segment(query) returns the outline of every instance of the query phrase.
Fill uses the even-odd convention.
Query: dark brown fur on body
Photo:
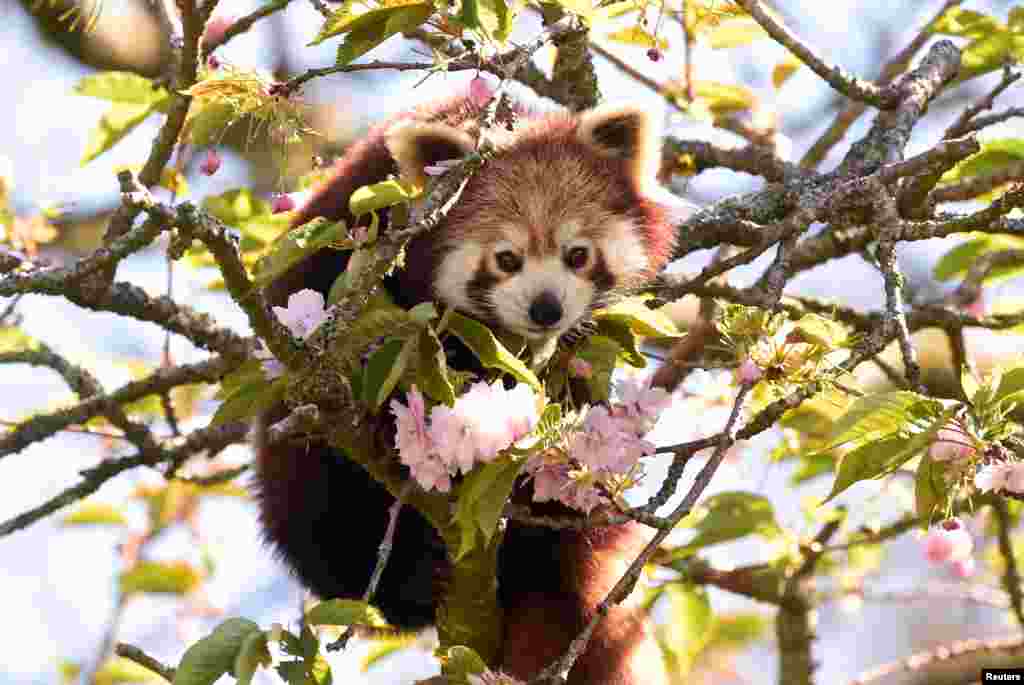
[[[568,208],[582,208],[584,231],[624,216],[641,232],[650,268],[645,276],[661,267],[670,255],[673,234],[664,209],[644,196],[633,169],[636,160],[603,153],[580,141],[579,119],[562,113],[539,115],[517,106],[520,123],[511,147],[492,158],[470,182],[444,224],[414,240],[407,248],[406,267],[383,284],[400,305],[407,307],[436,298],[437,269],[446,252],[471,234],[477,242],[511,224],[529,227],[529,252],[551,249],[544,228],[566,218]],[[361,598],[371,575],[394,498],[362,469],[325,445],[300,442],[258,446],[258,485],[265,536],[302,582],[321,597]],[[509,523],[499,558],[499,599],[505,611],[505,638],[501,668],[524,680],[561,654],[591,616],[596,606],[648,539],[637,525],[564,532]],[[448,562],[436,532],[417,512],[406,506],[400,515],[393,550],[374,599],[389,621],[402,628],[421,628],[433,622],[439,581],[444,579]],[[355,224],[348,212],[348,197],[356,189],[400,172],[386,141],[396,124],[428,121],[471,130],[481,111],[462,97],[416,109],[374,128],[337,163],[332,180],[297,213],[296,226],[318,216]],[[569,678],[572,685],[663,685],[668,682],[649,620],[637,610],[620,605],[605,618]],[[289,294],[308,287],[325,294],[345,267],[348,254],[325,250],[292,269],[267,290],[273,304],[284,304]],[[420,142],[414,166],[462,156],[463,151],[440,135],[435,142],[428,137]],[[588,277],[605,291],[631,283],[616,283],[603,259],[615,259],[616,255],[602,255],[588,266]],[[449,362],[457,368],[477,369],[477,361],[455,347]],[[481,265],[477,274],[482,294],[492,287],[493,274]],[[546,504],[544,512],[569,513],[564,507]],[[471,274],[466,274],[466,289],[472,289]]]

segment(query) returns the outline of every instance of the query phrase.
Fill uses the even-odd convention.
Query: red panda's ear
[[[416,122],[397,126],[388,132],[386,142],[389,152],[398,164],[401,177],[404,181],[423,187],[428,177],[423,168],[445,160],[460,159],[475,149],[474,141],[468,134],[458,129],[441,124]]]
[[[623,158],[629,161],[632,172],[641,180],[653,180],[656,176],[660,162],[660,125],[650,114],[634,106],[626,105],[604,105],[581,113],[578,134],[581,140],[605,155]]]

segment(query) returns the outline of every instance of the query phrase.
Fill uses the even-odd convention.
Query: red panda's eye
[[[520,270],[522,263],[521,257],[514,252],[506,250],[495,254],[495,260],[498,268],[507,273],[514,273]]]
[[[566,252],[565,261],[568,267],[572,269],[579,269],[585,266],[588,260],[588,248],[578,246],[572,248]]]

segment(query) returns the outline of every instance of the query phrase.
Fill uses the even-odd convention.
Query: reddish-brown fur
[[[597,227],[610,217],[629,217],[643,232],[652,272],[667,262],[673,241],[665,209],[645,198],[625,159],[596,153],[577,139],[577,119],[566,114],[535,115],[521,108],[516,111],[523,120],[513,151],[488,160],[485,173],[474,176],[445,224],[414,241],[407,250],[406,269],[384,285],[403,307],[434,298],[432,278],[445,244],[457,241],[471,231],[476,239],[504,224],[528,224],[533,241],[545,241],[544,222],[557,221],[567,207],[584,208],[585,226]],[[322,596],[360,597],[370,577],[393,498],[360,468],[322,444],[299,442],[260,447],[258,455],[262,520],[267,537],[306,585]],[[499,598],[505,610],[505,638],[501,668],[525,680],[560,655],[588,621],[596,605],[644,545],[646,537],[637,525],[565,531],[528,527],[511,522],[499,558]],[[447,560],[434,530],[407,506],[399,519],[394,549],[374,600],[390,621],[402,627],[417,628],[432,622],[438,577],[444,577]],[[620,605],[603,620],[569,678],[572,685],[664,685],[668,682],[649,620],[640,611]],[[479,117],[478,108],[458,97],[409,112],[373,129],[340,160],[331,181],[297,214],[296,225],[318,216],[354,222],[348,211],[348,196],[358,187],[379,181],[398,171],[385,143],[387,131],[398,122],[432,120],[456,126]],[[272,285],[268,295],[278,305],[299,288],[312,288],[325,293],[346,264],[346,255],[326,250],[303,262]],[[459,156],[440,141],[436,149],[423,151],[433,161]],[[455,356],[452,365],[472,369],[476,362]],[[584,159],[585,173],[567,173],[566,168]],[[545,512],[569,513],[564,508],[545,505]]]

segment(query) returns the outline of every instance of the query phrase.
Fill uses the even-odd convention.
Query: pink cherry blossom
[[[226,32],[235,23],[236,19],[233,15],[217,15],[207,21],[201,40],[201,48],[204,53],[209,53],[223,42]]]
[[[475,458],[475,446],[467,424],[463,417],[447,406],[440,405],[433,408],[429,430],[430,437],[441,461],[447,465],[450,470],[455,471],[468,472],[472,468]]]
[[[973,551],[973,539],[960,520],[956,518],[951,518],[931,530],[925,539],[925,557],[933,563],[952,562],[962,561],[970,558]]]
[[[325,301],[323,295],[316,291],[309,289],[304,289],[291,295],[288,300],[287,307],[280,307],[276,306],[272,308],[279,320],[295,337],[303,340],[307,339],[327,317],[328,311],[325,307]]]
[[[641,420],[648,430],[652,427],[661,413],[671,405],[673,399],[670,393],[662,388],[651,388],[651,381],[654,374],[634,375],[627,376],[616,384],[618,399],[618,405],[629,415]]]
[[[210,149],[201,163],[199,167],[200,173],[207,176],[212,176],[218,171],[221,165],[221,158],[215,149]]]
[[[1018,462],[1014,462],[1006,465],[1006,489],[1012,493],[1020,494],[1024,494],[1024,463]]]

